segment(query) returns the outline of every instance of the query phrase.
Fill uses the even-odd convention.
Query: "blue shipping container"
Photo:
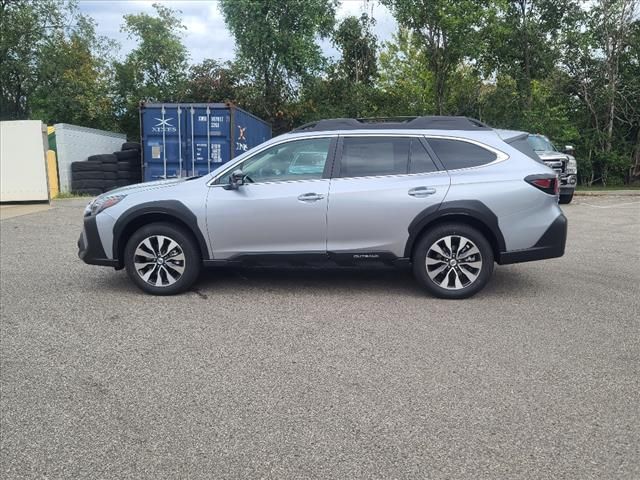
[[[208,174],[222,164],[271,138],[271,126],[267,123],[251,114],[231,104],[217,103],[192,103],[180,104],[142,103],[140,107],[141,137],[144,181]]]

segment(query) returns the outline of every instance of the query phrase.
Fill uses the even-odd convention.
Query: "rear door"
[[[419,136],[385,135],[349,135],[340,137],[330,188],[327,221],[327,251],[333,253],[354,254],[355,258],[377,258],[390,253],[397,257],[402,257],[408,236],[408,227],[417,215],[428,207],[441,204],[451,183],[448,173],[439,169],[425,147],[424,139]],[[367,257],[358,256],[356,252],[369,252],[375,254]]]

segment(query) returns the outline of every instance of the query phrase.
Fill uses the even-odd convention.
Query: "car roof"
[[[393,117],[371,118],[341,118],[321,120],[303,125],[293,131],[298,132],[334,131],[339,130],[343,131],[356,130],[445,130],[472,131],[488,131],[492,128],[473,118],[461,116],[422,116],[418,117]]]

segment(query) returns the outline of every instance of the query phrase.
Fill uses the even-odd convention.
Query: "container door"
[[[237,156],[271,138],[271,128],[268,124],[240,109],[233,109],[232,130],[231,134],[233,138],[233,157]]]
[[[184,128],[184,108],[180,106],[161,106],[145,107],[142,111],[142,141],[144,168],[144,181],[151,181],[168,178],[175,178],[183,176],[184,172],[183,165],[183,144],[182,140]]]
[[[230,120],[229,111],[225,109],[215,109],[210,106],[198,106],[189,106],[187,118],[187,127],[188,133],[186,153],[188,158],[187,167],[188,175],[205,175],[230,159],[228,132],[229,132]]]

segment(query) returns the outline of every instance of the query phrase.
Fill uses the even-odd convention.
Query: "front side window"
[[[443,139],[429,138],[428,142],[437,156],[441,161],[447,170],[451,170],[476,167],[488,164],[496,160],[497,156],[495,153],[477,145],[463,141],[451,139]]]
[[[351,177],[374,176],[404,174],[408,173],[410,138],[394,137],[344,137],[343,142],[342,153],[339,173],[341,177]]]
[[[285,181],[322,179],[329,152],[331,138],[315,138],[313,139],[296,140],[271,147],[249,158],[239,166],[247,178],[247,183],[255,183]],[[230,171],[219,179],[218,183],[228,183]]]

